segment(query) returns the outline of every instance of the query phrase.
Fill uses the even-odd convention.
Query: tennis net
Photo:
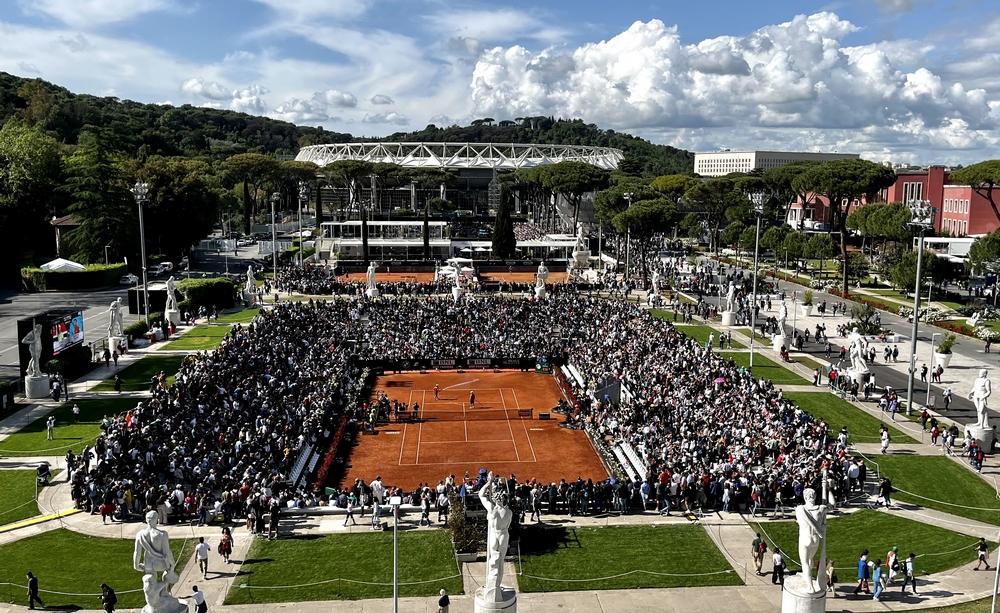
[[[504,420],[533,419],[534,413],[534,408],[481,409],[453,410],[446,409],[442,410],[422,408],[415,418],[412,414],[408,416],[416,421],[432,422],[451,421],[485,421]]]

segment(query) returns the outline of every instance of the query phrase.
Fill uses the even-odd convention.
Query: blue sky
[[[430,0],[9,0],[0,4],[0,70],[24,76],[38,76],[79,92],[154,102],[185,103],[232,109],[363,135],[378,135],[435,124],[465,123],[477,117],[509,118],[539,114],[573,117],[695,151],[724,147],[854,151],[870,159],[925,163],[965,163],[994,156],[1000,137],[1000,35],[1000,4],[994,0],[680,1],[563,2]]]

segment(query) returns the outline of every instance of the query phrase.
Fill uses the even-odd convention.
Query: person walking
[[[837,583],[838,579],[836,572],[835,562],[832,559],[828,560],[827,565],[825,570],[826,574],[826,581],[827,591],[833,594],[833,597],[836,598],[835,584]]]
[[[890,441],[890,436],[888,430],[885,426],[880,426],[881,453],[886,454],[888,450]]]
[[[46,423],[46,434],[47,440],[51,441],[54,440],[54,436],[55,416],[48,416]]]
[[[884,590],[883,579],[882,560],[876,560],[874,564],[872,579],[874,586],[873,600],[879,601]]]
[[[120,375],[116,373],[114,377],[114,382],[113,387],[115,392],[120,394],[122,390],[122,380]]]
[[[450,604],[450,600],[446,590],[442,588],[439,592],[438,605],[437,609],[438,613],[448,613]]]
[[[755,571],[758,576],[762,576],[762,563],[767,547],[766,542],[761,537],[760,533],[756,533],[755,538],[752,543],[751,552],[755,567]]]
[[[351,521],[355,526],[357,523],[354,514],[354,508],[357,503],[357,497],[353,491],[348,494],[347,500],[346,513],[344,523],[344,527],[348,526],[348,521]]]
[[[860,594],[862,591],[866,594],[870,594],[868,557],[869,551],[865,549],[859,559],[857,565],[857,573],[858,583],[853,593],[856,595]]]
[[[434,393],[434,397],[436,401],[440,399],[440,389],[441,389],[439,384],[435,384],[433,389]]]
[[[883,500],[884,504],[887,508],[891,506],[891,494],[894,490],[889,479],[887,478],[883,478],[879,485],[879,495]]]
[[[81,411],[78,404],[74,404],[72,408],[73,423],[79,423]]]
[[[195,605],[195,613],[207,613],[208,609],[206,600],[204,594],[199,590],[197,585],[192,587],[192,599]]]
[[[469,407],[473,409],[475,408],[475,399],[476,401],[475,393],[474,391],[470,391],[469,396]]]
[[[906,588],[908,583],[912,585],[912,590],[915,595],[917,592],[916,588],[915,565],[915,554],[911,552],[907,558],[901,566],[903,574],[903,583],[901,591],[902,593],[906,593]]]
[[[778,584],[783,586],[784,578],[785,562],[780,548],[776,547],[772,557],[773,566],[772,571],[772,584]]]
[[[983,564],[987,565],[985,570],[989,571],[991,567],[988,561],[988,546],[985,539],[981,537],[979,541],[975,546],[978,553],[978,558],[976,567],[973,568],[974,572],[980,570],[980,566]]]
[[[39,588],[38,579],[30,571],[26,573],[27,583],[28,609],[34,609],[35,607],[34,603],[37,602],[43,609],[45,606],[39,595]]]
[[[101,602],[105,612],[108,613],[112,613],[115,611],[117,603],[117,596],[114,590],[106,583],[101,583]]]
[[[196,559],[198,563],[200,572],[202,571],[203,579],[207,580],[208,565],[209,559],[210,547],[205,541],[204,537],[199,537],[199,541],[195,548]]]
[[[218,552],[223,558],[225,563],[229,565],[233,547],[233,538],[230,529],[227,527],[223,527],[222,534],[218,547]]]

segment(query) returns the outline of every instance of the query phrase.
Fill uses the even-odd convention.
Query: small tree
[[[861,252],[849,252],[846,259],[847,267],[846,275],[849,281],[858,281],[868,275],[869,266],[868,261]],[[845,259],[842,258],[838,260],[838,270],[843,276],[844,270],[843,270]]]
[[[630,207],[616,216],[614,220],[614,226],[618,232],[624,233],[631,228],[633,239],[637,240],[640,250],[640,257],[642,276],[644,283],[647,278],[647,260],[646,256],[651,241],[654,235],[668,232],[676,224],[678,215],[675,205],[666,199],[661,198],[653,200],[646,200],[635,203]]]
[[[819,271],[821,277],[825,269],[825,260],[833,256],[835,252],[834,242],[828,233],[818,233],[811,236],[808,241],[805,248],[805,254],[807,257],[820,260]]]
[[[511,214],[511,204],[507,198],[501,197],[493,230],[492,241],[493,256],[500,259],[510,259],[515,257],[516,249],[516,241]]]

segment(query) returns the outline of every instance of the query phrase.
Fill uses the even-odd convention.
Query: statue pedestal
[[[380,291],[376,288],[367,288],[365,291],[365,295],[369,298],[376,298],[380,296]]]
[[[168,604],[164,604],[154,607],[148,604],[143,607],[141,611],[143,613],[187,613],[191,610],[186,600],[180,600],[174,599],[174,603]]]
[[[730,327],[735,324],[735,313],[732,311],[722,311],[721,316],[721,322],[723,326]]]
[[[501,599],[497,601],[488,601],[483,598],[482,587],[476,591],[474,599],[474,613],[493,613],[497,612],[512,613],[516,613],[516,593],[514,589],[501,587]]]
[[[164,312],[164,316],[167,321],[175,326],[179,326],[181,322],[181,315],[179,310],[173,309],[169,309]]]
[[[535,297],[539,299],[544,299],[547,295],[547,291],[544,285],[542,286],[536,286],[534,290]]]
[[[457,302],[461,299],[464,293],[464,289],[459,287],[452,287],[452,293],[454,301]]]
[[[871,372],[867,369],[860,370],[852,368],[848,368],[847,373],[853,381],[857,381],[859,385],[863,385],[867,380],[870,376]]]
[[[591,253],[588,249],[583,251],[572,251],[573,264],[572,265],[574,269],[586,269],[589,265],[589,260]]]
[[[28,375],[24,377],[25,387],[25,394],[27,399],[36,399],[49,397],[50,392],[50,382],[49,375]]]
[[[127,343],[127,337],[123,336],[109,336],[107,339],[108,350],[113,353],[117,348]]]
[[[806,585],[801,576],[793,574],[785,579],[782,597],[781,613],[822,613],[826,611],[826,592],[823,588],[816,590],[816,585]]]
[[[992,450],[993,432],[992,428],[983,428],[977,425],[968,425],[966,428],[966,438],[976,440],[978,445],[988,454]]]
[[[783,345],[787,350],[789,346],[788,339],[785,335],[781,334],[776,334],[772,336],[772,350],[779,354]]]

